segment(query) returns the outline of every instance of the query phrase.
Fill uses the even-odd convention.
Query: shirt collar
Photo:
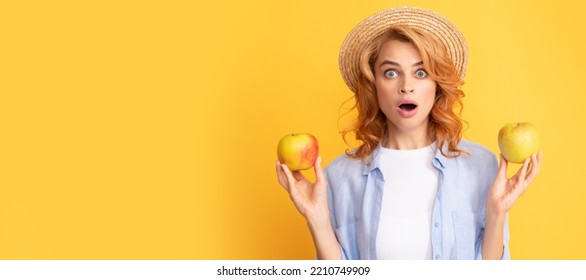
[[[445,167],[447,163],[448,158],[442,154],[440,148],[436,149],[436,150],[433,162],[433,164],[436,168],[441,169],[445,169]],[[444,151],[444,153],[449,153],[449,151],[447,151],[447,147],[445,144],[442,148]]]
[[[367,157],[363,159],[363,175],[367,175],[368,174],[374,170],[380,168],[380,152],[381,148],[379,144],[376,149],[374,149],[370,156]]]
[[[381,148],[380,144],[374,149],[370,156],[366,157],[363,161],[363,175],[366,175],[376,169],[380,169]],[[447,162],[448,158],[442,154],[440,149],[436,149],[434,157],[433,164],[436,168],[441,169],[445,169]],[[443,145],[443,149],[445,153],[450,153],[447,149],[447,145]]]

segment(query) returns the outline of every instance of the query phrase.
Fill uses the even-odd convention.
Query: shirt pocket
[[[477,218],[475,213],[469,212],[455,212],[452,214],[453,222],[455,239],[455,243],[456,259],[467,259],[471,260],[475,259],[476,253],[476,239]]]
[[[357,222],[352,222],[352,223],[338,227],[335,231],[336,236],[346,258],[349,259],[358,259],[359,251],[358,247],[356,234],[357,230]]]

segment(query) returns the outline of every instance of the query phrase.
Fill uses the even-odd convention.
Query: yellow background
[[[496,136],[503,123],[529,120],[540,128],[544,158],[541,175],[510,212],[511,252],[514,259],[586,259],[586,170],[584,162],[586,155],[586,90],[584,73],[586,41],[583,37],[586,25],[585,6],[577,1],[315,1],[311,0],[281,1],[2,1],[0,14],[0,259],[314,259],[314,249],[306,225],[275,178],[274,166],[278,139],[289,132],[310,132],[318,137],[325,166],[347,148],[338,132],[349,117],[339,119],[343,102],[351,96],[339,75],[337,62],[339,47],[348,31],[364,17],[389,6],[411,4],[435,10],[451,19],[465,34],[470,50],[463,118],[470,123],[464,137],[483,144],[498,154]]]

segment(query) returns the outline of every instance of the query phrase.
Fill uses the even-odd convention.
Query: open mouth
[[[405,103],[400,105],[399,104],[399,108],[401,108],[401,109],[406,111],[410,111],[414,110],[417,106],[416,104],[410,103]]]

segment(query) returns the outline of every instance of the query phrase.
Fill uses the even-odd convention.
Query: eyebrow
[[[400,65],[399,63],[392,61],[388,60],[384,60],[384,61],[380,63],[379,67],[382,67],[384,65],[391,65],[399,67]],[[412,66],[419,66],[423,65],[423,61],[419,61],[419,62],[413,64]]]

